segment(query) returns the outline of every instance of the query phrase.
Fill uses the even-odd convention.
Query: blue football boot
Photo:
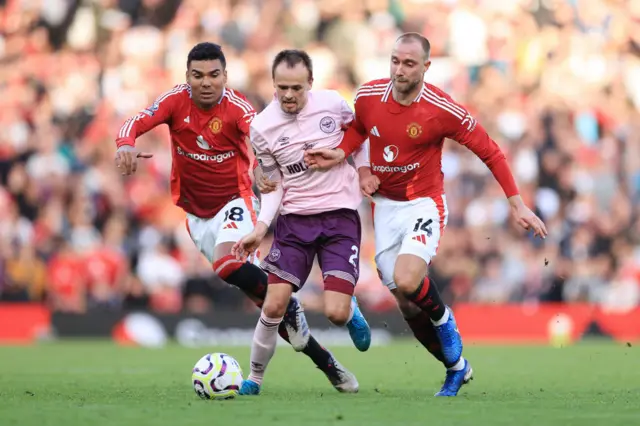
[[[349,331],[351,339],[358,350],[363,352],[369,349],[371,342],[371,331],[369,326],[358,306],[357,300],[355,296],[353,296],[351,301],[353,309],[353,317],[346,325]]]
[[[243,380],[241,387],[239,391],[239,395],[259,395],[260,393],[260,385],[250,380]]]
[[[456,396],[461,387],[473,379],[473,371],[469,362],[465,358],[464,363],[464,368],[458,371],[448,370],[447,369],[445,381],[441,389],[435,396],[453,397]]]
[[[445,365],[454,365],[460,358],[462,354],[463,346],[462,340],[452,311],[449,307],[446,307],[449,313],[449,318],[447,322],[438,326],[434,325],[435,331],[440,341]]]

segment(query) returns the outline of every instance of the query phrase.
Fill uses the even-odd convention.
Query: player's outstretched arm
[[[311,149],[304,152],[304,161],[309,168],[316,170],[327,170],[343,162],[345,158],[345,152],[339,148],[334,149],[324,148],[319,149]]]
[[[361,148],[367,139],[366,129],[359,118],[358,114],[360,107],[359,103],[356,98],[355,107],[355,113],[352,120],[343,127],[344,133],[343,138],[339,146],[334,149],[312,149],[305,151],[304,159],[307,166],[312,169],[317,170],[327,170],[341,163],[348,157]]]
[[[232,254],[239,260],[246,260],[246,258],[258,249],[264,238],[271,223],[279,210],[284,195],[284,191],[282,185],[278,185],[275,191],[263,195],[261,199],[261,207],[257,223],[253,231],[245,236],[232,247]]]
[[[122,175],[130,175],[134,174],[137,170],[137,159],[140,158],[148,159],[153,157],[153,154],[139,151],[133,146],[127,145],[123,145],[117,149],[115,159],[117,167],[122,170]]]
[[[278,212],[284,196],[284,190],[281,184],[276,184],[275,190],[268,193],[263,193],[261,200],[261,206],[257,223],[253,231],[244,237],[233,246],[232,253],[239,260],[243,260],[257,249],[261,243],[268,230],[269,226]],[[277,176],[281,181],[282,177],[277,161],[269,149],[269,145],[256,129],[252,129],[250,133],[252,146],[258,165],[255,169],[260,169],[260,172],[268,177]]]
[[[247,257],[249,256],[257,250],[262,242],[268,230],[268,225],[261,221],[258,221],[253,231],[245,236],[233,245],[231,252],[236,258],[237,260],[246,261]]]
[[[515,195],[508,198],[512,214],[519,225],[527,231],[531,230],[534,232],[534,236],[538,236],[544,239],[549,234],[544,223],[534,212],[526,206],[520,195]]]
[[[440,95],[451,105],[448,110],[441,113],[441,121],[445,135],[470,149],[475,154],[486,164],[503,190],[509,202],[512,214],[518,224],[526,230],[532,230],[535,236],[545,238],[548,233],[545,225],[542,220],[525,205],[521,197],[513,175],[504,154],[496,142],[492,140],[484,128],[460,105],[456,103],[442,91]]]
[[[137,169],[137,162],[138,158],[151,158],[154,154],[139,151],[136,147],[135,144],[137,138],[159,125],[168,123],[182,92],[187,90],[187,85],[179,85],[157,98],[152,105],[125,121],[119,132],[118,136],[116,140],[117,149],[115,159],[117,167],[121,169],[123,175],[130,175],[135,173]]]

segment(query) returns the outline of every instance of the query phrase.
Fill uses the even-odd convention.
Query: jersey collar
[[[390,80],[385,91],[381,99],[382,104],[383,103],[387,103],[390,98],[392,98],[392,88],[393,86],[391,81]],[[418,93],[416,97],[413,101],[413,103],[419,102],[422,96],[423,90],[424,92],[425,85],[424,80],[421,85],[420,91]]]
[[[221,93],[220,100],[219,98],[218,104],[220,104],[224,98],[226,93],[226,87],[223,87],[223,89]]]

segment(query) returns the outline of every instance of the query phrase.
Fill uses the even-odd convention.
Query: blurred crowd
[[[42,300],[54,309],[68,312],[149,307],[162,312],[214,310],[223,306],[250,307],[241,294],[218,280],[186,234],[183,213],[171,203],[168,186],[171,158],[167,128],[160,128],[139,139],[139,146],[154,153],[130,179],[122,177],[114,165],[115,137],[121,123],[174,85],[183,82],[188,50],[200,40],[221,43],[228,58],[229,86],[244,92],[259,112],[271,98],[270,60],[280,48],[306,48],[314,60],[315,87],[337,89],[350,103],[359,84],[388,75],[390,48],[401,31],[419,31],[431,40],[433,63],[426,78],[467,106],[506,152],[526,202],[546,221],[550,235],[545,241],[535,240],[512,224],[504,195],[484,165],[456,142],[447,142],[443,161],[450,216],[441,247],[429,271],[449,303],[466,302],[502,303],[551,301],[590,302],[620,311],[639,305],[640,295],[640,0],[23,0],[0,0],[0,301]],[[392,309],[395,304],[376,274],[370,211],[365,201],[360,209],[365,227],[358,294],[363,305],[374,310]],[[316,270],[301,295],[309,310],[319,306],[322,283]]]

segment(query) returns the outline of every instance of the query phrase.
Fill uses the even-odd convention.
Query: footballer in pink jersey
[[[124,123],[116,140],[117,148],[116,161],[125,176],[136,172],[138,158],[150,158],[152,154],[141,152],[135,146],[135,139],[158,125],[167,124],[170,130],[172,155],[171,190],[174,202],[187,213],[186,227],[195,245],[208,260],[219,277],[242,290],[260,308],[265,300],[268,280],[265,272],[250,260],[238,261],[231,251],[234,244],[243,236],[253,230],[256,220],[257,200],[252,191],[249,173],[254,152],[249,147],[249,126],[255,115],[254,109],[241,93],[227,87],[226,59],[219,45],[204,42],[194,46],[187,58],[186,84],[179,85],[157,98],[155,102]],[[357,392],[357,383],[351,373],[342,367],[332,354],[318,343],[310,334],[302,306],[294,297],[287,301],[285,319],[276,325],[277,332],[298,351],[305,353],[328,378],[335,388],[342,392]],[[255,170],[258,179],[261,171],[258,166]]]
[[[357,209],[362,199],[358,182],[358,172],[351,164],[343,163],[326,173],[308,169],[304,162],[304,151],[312,147],[332,148],[338,146],[344,135],[342,127],[353,119],[352,111],[337,92],[328,90],[310,90],[313,79],[311,60],[306,52],[298,50],[284,50],[276,56],[273,63],[273,76],[277,97],[251,123],[251,143],[265,175],[276,175],[272,179],[279,181],[276,190],[262,195],[262,206],[255,229],[236,244],[234,248],[239,259],[249,255],[259,246],[276,214],[280,213],[276,221],[274,240],[269,253],[261,265],[269,274],[267,296],[254,336],[251,353],[251,373],[240,389],[240,395],[259,395],[266,368],[275,351],[276,327],[281,321],[291,294],[302,287],[310,274],[316,254],[323,274],[325,316],[336,325],[347,327],[356,348],[366,352],[372,339],[370,329],[353,295],[359,274],[359,254],[361,235],[361,224]],[[355,157],[356,166],[369,167],[361,148]]]

